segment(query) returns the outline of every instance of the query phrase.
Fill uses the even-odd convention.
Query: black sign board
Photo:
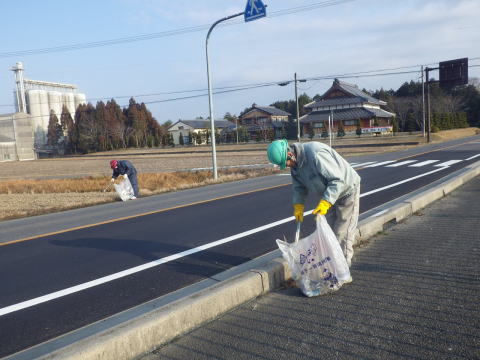
[[[439,64],[439,81],[441,87],[453,87],[459,85],[464,85],[468,83],[468,58],[459,59],[441,62]]]

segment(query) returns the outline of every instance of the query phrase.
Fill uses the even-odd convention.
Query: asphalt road
[[[480,198],[480,176],[401,223],[372,239],[366,247],[357,249],[352,268],[353,282],[344,286],[334,294],[309,298],[304,297],[298,288],[285,288],[261,296],[178,338],[140,360],[176,359],[215,360],[232,359],[286,360],[329,359],[360,359],[377,360],[390,359],[433,360],[480,359],[480,321],[478,301],[480,294],[480,232],[478,228],[480,209],[480,202],[471,200]]]
[[[62,215],[35,218],[1,224],[8,237],[0,248],[0,279],[2,286],[0,297],[0,356],[4,356],[99,320],[116,313],[206,278],[266,253],[277,248],[274,239],[293,236],[291,216],[291,193],[289,176],[274,176],[220,186],[137,200],[120,209],[113,210],[111,215],[105,214],[112,206],[100,207],[106,223],[89,226],[87,213],[95,213],[95,209],[68,212],[68,219]],[[421,187],[449,173],[480,159],[480,137],[476,137],[429,150],[424,148],[417,150],[418,155],[409,152],[352,159],[362,178],[361,213]],[[63,222],[74,227],[76,213],[82,220],[81,228],[66,231],[60,226]],[[306,220],[303,232],[313,232],[313,221]],[[15,239],[28,237],[29,232],[34,239],[11,243]],[[136,212],[137,216],[114,221],[119,218]],[[42,232],[58,231],[55,235],[41,236]],[[310,199],[307,209],[314,207],[315,199]],[[165,208],[165,203],[174,205],[174,198],[179,204]],[[435,160],[423,166],[411,166]]]

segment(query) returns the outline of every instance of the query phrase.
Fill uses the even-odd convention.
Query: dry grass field
[[[108,184],[111,174],[108,161],[113,158],[131,160],[139,172],[140,195],[145,196],[205,185],[212,183],[212,174],[208,171],[184,171],[187,170],[211,167],[212,161],[210,147],[199,147],[144,149],[128,149],[120,151],[62,158],[56,158],[22,162],[0,162],[0,199],[2,206],[0,213],[0,220],[23,217],[110,202],[119,201],[114,191],[110,188],[108,192],[102,192]],[[357,155],[396,151],[423,144],[425,140],[421,134],[395,136],[351,138],[334,141],[333,146],[338,146],[337,151],[346,157]],[[217,163],[219,168],[226,166],[264,164],[268,163],[265,150],[268,144],[253,144],[225,145],[217,146]],[[270,174],[276,170],[267,168],[259,170],[238,170],[219,171],[219,182],[231,181]],[[432,142],[440,142],[475,135],[479,130],[475,128],[444,131],[432,135]],[[384,146],[361,146],[367,144],[383,144]],[[402,143],[414,143],[417,145],[402,145]],[[343,149],[342,145],[350,145]]]

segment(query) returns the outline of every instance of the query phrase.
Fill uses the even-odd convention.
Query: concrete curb
[[[43,355],[33,355],[32,350],[26,350],[3,359],[6,360],[35,359],[48,360],[58,359],[79,360],[131,360],[154,349],[244,303],[279,287],[286,280],[292,277],[286,262],[283,258],[279,257],[270,261],[265,265],[250,270],[163,306],[156,308],[128,321]],[[384,230],[388,225],[396,223],[410,216],[427,205],[439,199],[480,174],[480,161],[439,180],[422,191],[360,221],[358,227],[357,244]]]

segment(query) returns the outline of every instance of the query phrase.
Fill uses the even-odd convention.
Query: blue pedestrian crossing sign
[[[244,15],[245,22],[252,21],[266,16],[266,7],[261,0],[247,0],[247,2]]]

